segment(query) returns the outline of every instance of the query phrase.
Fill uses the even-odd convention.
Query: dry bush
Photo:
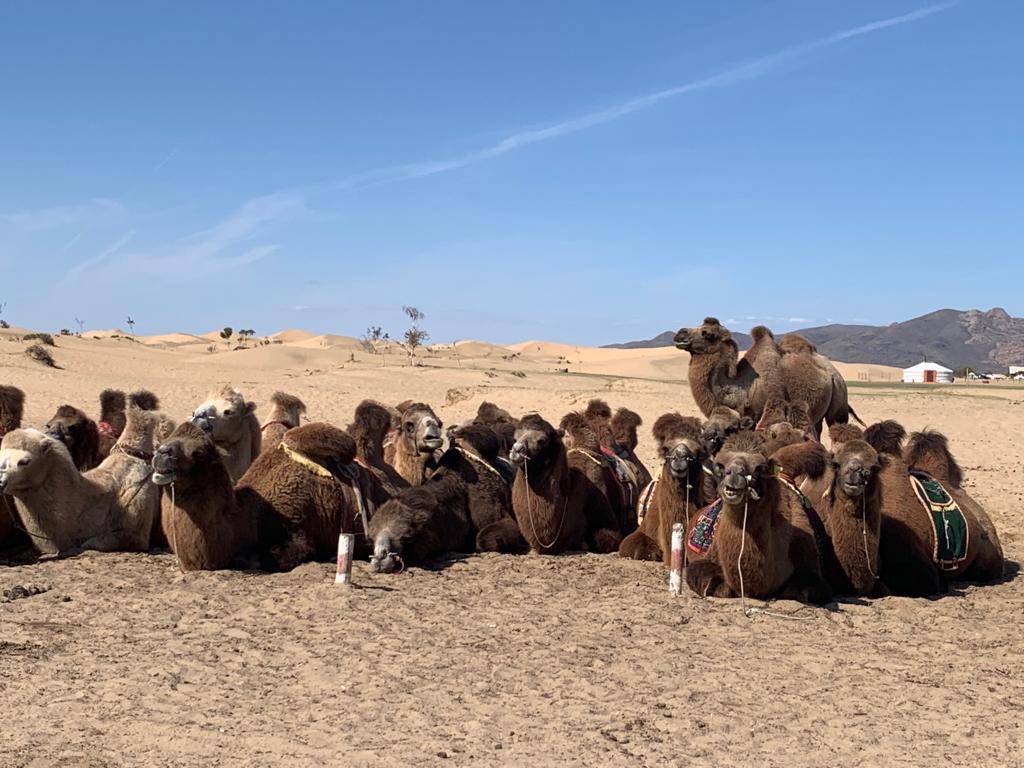
[[[49,367],[57,368],[56,363],[52,355],[45,347],[40,344],[34,344],[25,349],[25,354],[32,359]]]

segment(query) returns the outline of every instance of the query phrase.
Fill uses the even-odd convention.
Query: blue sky
[[[373,323],[400,334],[403,303],[421,307],[434,341],[479,337],[504,343],[538,337],[593,344],[647,337],[714,314],[741,329],[764,320],[778,330],[830,321],[886,323],[937,309],[999,306],[1023,316],[1024,47],[1019,44],[1024,5],[981,0],[939,5],[892,1],[580,2],[297,3],[7,3],[0,12],[0,296],[12,323],[40,328],[122,326],[130,313],[140,334],[248,326],[263,334],[290,327],[355,335]]]

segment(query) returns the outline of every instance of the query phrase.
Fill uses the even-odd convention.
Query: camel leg
[[[588,543],[592,551],[603,554],[616,552],[622,540],[621,534],[617,528],[617,522],[606,496],[595,487],[591,486],[584,503],[584,512],[587,524],[588,536]]]
[[[1004,575],[1004,560],[1000,551],[992,545],[991,541],[982,533],[983,538],[977,555],[959,579],[966,581],[983,582],[992,582],[1001,579]]]
[[[510,518],[505,518],[484,526],[476,536],[475,547],[478,552],[517,553],[525,550],[526,544],[516,522]]]
[[[619,546],[618,553],[620,557],[637,560],[654,561],[659,561],[663,560],[663,554],[657,542],[642,531],[638,529],[626,537]]]
[[[272,565],[271,570],[286,572],[292,570],[299,565],[312,558],[314,551],[307,538],[301,531],[294,535],[289,537],[283,545],[271,547],[267,557],[268,565]]]
[[[879,544],[879,559],[881,566],[880,574],[888,590],[895,595],[913,597],[928,597],[946,592],[948,587],[945,579],[928,554],[919,546],[910,529],[902,522],[884,518],[882,524],[882,534]]]
[[[702,597],[735,597],[739,595],[726,582],[721,568],[717,562],[709,560],[701,560],[688,564],[685,572],[687,583],[693,592]]]
[[[826,580],[817,572],[804,569],[796,570],[780,591],[779,598],[795,600],[804,603],[818,605],[823,605],[832,601],[832,589]]]

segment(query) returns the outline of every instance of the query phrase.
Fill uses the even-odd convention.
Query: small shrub
[[[60,335],[63,336],[71,336],[72,332],[68,329],[65,328],[60,330]]]
[[[520,370],[514,370],[516,371],[511,371],[511,375],[512,375],[519,378],[526,378],[526,373]]]
[[[10,324],[5,320],[0,320],[0,329],[8,329],[10,328]]]
[[[51,353],[45,347],[40,344],[33,344],[27,348],[25,352],[28,357],[49,367],[57,368],[56,363]]]
[[[215,353],[217,348],[215,344],[211,344],[206,347],[206,351],[209,353]]]
[[[52,335],[48,333],[40,333],[32,332],[24,335],[23,340],[26,341],[37,341],[48,346],[56,346]]]

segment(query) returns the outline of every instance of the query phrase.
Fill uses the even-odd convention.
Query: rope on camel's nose
[[[185,569],[183,568],[176,544],[176,511],[175,482],[170,483],[170,491],[172,506],[170,517],[170,543],[175,556],[176,562],[181,572],[185,574]]]
[[[873,569],[869,552],[866,524],[866,502],[867,490],[866,487],[862,496],[862,535],[867,568],[871,576],[877,581],[879,577],[875,570]]]
[[[563,504],[563,512],[557,529],[554,537],[549,544],[544,544],[537,533],[534,522],[532,510],[531,497],[532,490],[529,485],[528,468],[528,460],[523,463],[524,479],[527,487],[526,494],[528,513],[531,529],[534,535],[535,539],[542,549],[551,549],[557,542],[564,524],[566,515],[569,498],[567,494]]]

